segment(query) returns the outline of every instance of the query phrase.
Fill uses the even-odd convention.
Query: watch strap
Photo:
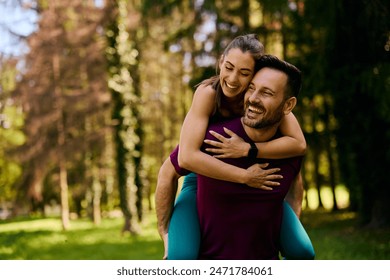
[[[250,148],[248,154],[248,158],[253,159],[257,158],[258,152],[258,150],[254,142],[250,142],[251,147]]]

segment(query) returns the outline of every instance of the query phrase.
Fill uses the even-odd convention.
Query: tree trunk
[[[128,147],[132,147],[133,144],[131,131],[133,122],[129,100],[132,96],[132,80],[129,71],[129,65],[127,60],[131,57],[129,43],[127,29],[123,28],[119,29],[119,26],[126,28],[125,19],[128,14],[127,7],[127,3],[122,0],[116,0],[111,3],[112,14],[115,15],[108,27],[109,32],[106,32],[107,36],[108,45],[114,52],[107,56],[108,64],[108,70],[110,75],[109,84],[112,96],[113,109],[112,110],[112,119],[114,134],[113,140],[115,144],[116,170],[120,203],[120,207],[124,217],[124,225],[121,233],[128,232],[133,233],[135,232],[132,225],[132,214],[129,199],[132,194],[130,182],[134,179],[130,152]]]
[[[95,225],[99,225],[101,222],[101,199],[102,189],[99,176],[99,172],[98,167],[94,164],[93,163],[92,170],[92,189],[93,197],[92,201],[93,215],[93,221]]]
[[[69,228],[69,210],[68,193],[67,172],[65,165],[65,162],[61,159],[59,164],[60,182],[60,187],[61,207],[61,217],[63,230],[68,230]]]
[[[67,175],[66,164],[66,160],[64,151],[65,141],[65,132],[64,117],[62,99],[62,93],[61,86],[59,82],[60,76],[60,59],[59,54],[55,53],[53,56],[53,64],[54,88],[54,92],[56,100],[56,106],[58,111],[59,117],[57,120],[58,146],[59,150],[58,157],[59,175],[60,181],[60,188],[61,210],[61,216],[63,229],[66,230],[69,228],[69,212],[68,189]]]
[[[314,170],[313,169],[314,174],[313,174],[315,186],[317,190],[318,204],[318,208],[322,209],[323,205],[321,197],[321,188],[322,182],[321,175],[319,171],[320,167],[320,142],[316,141],[312,147],[313,160]],[[313,110],[312,112],[311,121],[312,121],[313,133],[314,139],[319,139],[319,134],[316,129],[316,120],[315,118],[316,114]]]
[[[332,148],[332,140],[330,127],[329,122],[330,124],[330,117],[329,119],[330,110],[328,102],[325,97],[324,103],[325,115],[325,122],[324,120],[325,128],[325,145],[326,151],[329,167],[329,180],[332,192],[333,200],[333,205],[332,210],[335,211],[339,210],[337,203],[336,190],[335,166],[335,162],[333,157],[333,153],[335,152]]]

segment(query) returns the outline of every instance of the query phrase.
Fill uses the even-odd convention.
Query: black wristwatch
[[[251,159],[255,159],[257,158],[258,150],[254,142],[250,142],[251,147],[250,148],[248,154],[248,156],[247,157]]]

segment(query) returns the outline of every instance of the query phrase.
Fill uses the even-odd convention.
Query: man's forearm
[[[162,239],[168,231],[168,227],[170,218],[172,214],[175,199],[178,185],[178,178],[180,177],[175,171],[169,159],[167,159],[163,164],[160,169],[158,177],[157,185],[155,193],[156,213],[157,217],[158,231]]]
[[[174,201],[175,196],[169,193],[170,194],[164,194],[161,190],[166,187],[161,187],[161,184],[158,192],[156,188],[156,193],[155,197],[156,201],[156,211],[157,219],[158,231],[162,239],[164,235],[168,233],[168,229],[169,221],[173,211]],[[175,190],[177,189],[177,185],[176,183]]]

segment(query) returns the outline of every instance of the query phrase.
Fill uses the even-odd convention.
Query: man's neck
[[[253,142],[262,142],[269,141],[276,133],[278,129],[280,123],[278,123],[272,126],[268,126],[263,128],[252,128],[248,126],[243,123],[243,118],[241,118],[241,122],[246,133]]]

